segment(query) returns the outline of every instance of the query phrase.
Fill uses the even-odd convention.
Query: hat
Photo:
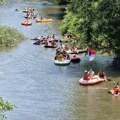
[[[86,73],[87,71],[88,70],[83,71]]]

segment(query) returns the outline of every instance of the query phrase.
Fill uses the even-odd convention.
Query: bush
[[[20,32],[14,28],[9,27],[5,26],[1,26],[0,24],[0,47],[12,47],[17,45],[17,44],[25,39],[25,36]]]

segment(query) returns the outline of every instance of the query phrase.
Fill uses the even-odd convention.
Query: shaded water
[[[43,35],[44,36],[56,33],[55,34],[60,37],[59,26],[61,22],[59,17],[62,13],[58,6],[50,2],[23,2],[10,2],[0,7],[0,24],[11,26],[15,27],[26,35],[28,39],[20,44],[19,46],[10,50],[2,51],[0,53],[0,96],[13,103],[18,107],[11,112],[8,112],[7,115],[8,120],[27,120],[25,119],[34,120],[114,120],[119,120],[119,115],[120,97],[114,97],[108,94],[107,91],[112,88],[112,83],[114,80],[117,81],[120,79],[119,73],[108,66],[111,61],[111,59],[105,56],[97,56],[95,61],[91,66],[84,64],[87,60],[87,57],[84,57],[84,55],[80,55],[82,60],[81,64],[71,64],[68,66],[55,66],[53,60],[55,53],[55,49],[46,49],[42,46],[34,46],[30,38]],[[106,74],[112,78],[112,82],[108,81],[95,86],[85,87],[79,85],[78,80],[82,77],[85,67],[91,67],[97,72],[99,68],[104,68]],[[33,26],[27,27],[21,26],[20,23],[24,20],[22,10],[27,6],[32,6],[39,9],[38,13],[39,17],[49,15],[55,22],[51,23],[36,24],[33,19]],[[17,7],[20,11],[16,12],[14,11]]]

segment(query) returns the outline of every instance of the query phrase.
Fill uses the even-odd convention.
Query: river
[[[16,47],[9,49],[1,50],[0,55],[0,96],[9,101],[13,103],[17,106],[12,112],[6,112],[7,120],[66,120],[119,120],[119,116],[120,98],[112,96],[107,93],[109,89],[113,88],[113,81],[119,81],[120,79],[119,72],[111,67],[110,68],[111,57],[97,55],[95,58],[96,62],[92,63],[90,67],[97,72],[101,68],[103,68],[105,72],[112,80],[94,86],[84,87],[79,85],[78,81],[82,77],[85,66],[89,68],[89,63],[86,64],[88,58],[83,55],[79,55],[82,60],[80,64],[71,64],[67,66],[58,66],[54,65],[53,59],[55,54],[55,49],[45,49],[42,45],[38,46],[33,45],[33,41],[29,40],[32,38],[43,35],[44,36],[55,34],[60,37],[61,37],[59,29],[61,23],[61,19],[62,12],[60,9],[60,7],[55,4],[46,1],[40,2],[34,1],[36,2],[20,1],[15,0],[11,2],[10,1],[5,4],[0,6],[0,24],[9,26],[14,27],[21,31],[27,38],[26,40],[21,43]],[[24,27],[19,24],[24,20],[22,11],[26,6],[31,6],[37,8],[38,10],[39,17],[47,15],[53,19],[54,19],[54,23],[47,23],[37,24],[33,19],[33,25],[29,27]],[[19,10],[17,13],[15,10],[17,7]]]

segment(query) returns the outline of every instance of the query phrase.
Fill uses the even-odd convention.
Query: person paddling
[[[114,94],[116,94],[120,93],[119,84],[119,82],[115,83],[114,81],[113,85],[114,83],[113,91],[114,89]]]

